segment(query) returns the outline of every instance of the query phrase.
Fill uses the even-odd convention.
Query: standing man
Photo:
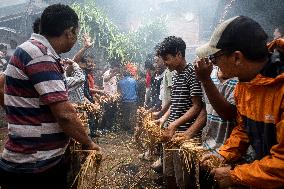
[[[160,86],[160,93],[159,98],[161,101],[162,105],[160,111],[157,112],[153,112],[153,117],[154,119],[158,119],[169,109],[171,102],[171,95],[172,81],[172,77],[174,73],[174,71],[170,71],[167,67],[163,73],[163,79]],[[150,166],[157,172],[162,172],[162,154],[160,154],[160,157]],[[164,65],[162,58],[158,58],[160,59],[157,62],[158,65],[159,63]]]
[[[199,115],[202,108],[202,91],[200,83],[196,78],[193,66],[191,64],[187,64],[185,57],[186,44],[180,37],[171,36],[164,39],[157,49],[157,55],[162,58],[165,64],[171,72],[174,70],[177,72],[173,77],[173,81],[171,95],[171,105],[169,109],[158,121],[160,125],[165,123],[165,130],[163,134],[163,138],[165,142],[163,156],[164,174],[166,177],[166,183],[167,187],[172,189],[179,188],[184,189],[189,187],[190,180],[187,180],[187,172],[183,166],[182,156],[179,151],[167,150],[167,145],[165,144],[173,139],[175,134],[183,135],[190,139],[200,133],[202,124],[193,124],[198,115]],[[203,115],[206,120],[206,114]]]
[[[267,45],[267,35],[259,24],[250,18],[243,16],[238,16],[227,20],[222,23],[217,27],[208,43],[197,49],[197,54],[199,58],[209,57],[212,63],[219,67],[225,77],[229,78],[238,77],[239,81],[235,89],[235,101],[237,109],[237,124],[229,138],[219,150],[218,158],[220,162],[235,164],[244,156],[249,145],[252,145],[255,152],[254,162],[235,166],[230,166],[213,169],[211,173],[221,188],[225,188],[235,185],[242,185],[255,188],[284,188],[284,113],[283,108],[284,100],[284,73],[277,73],[276,68],[270,60]],[[203,164],[206,164],[208,157],[203,159]]]
[[[145,84],[146,90],[145,95],[144,106],[147,107],[149,106],[150,98],[150,93],[151,85],[153,78],[155,69],[153,65],[154,63],[154,55],[152,54],[148,54],[145,62],[145,68],[146,72],[145,79]]]
[[[137,92],[138,88],[137,86],[137,82],[131,75],[128,69],[124,67],[123,74],[123,78],[119,81],[118,86],[118,91],[120,92],[122,100],[121,106],[122,118],[123,122],[121,125],[124,130],[131,134],[135,133],[134,132],[134,127],[136,122],[137,104],[137,98],[138,100]]]
[[[149,106],[148,104],[149,111],[153,112],[161,110],[162,106],[162,102],[161,97],[160,99],[162,89],[161,88],[162,83],[164,76],[164,72],[166,68],[162,59],[161,57],[155,56],[154,59],[155,63],[154,64],[155,71],[154,74],[152,74],[153,79],[151,80],[150,95]]]
[[[110,64],[110,69],[106,71],[103,75],[103,89],[105,94],[109,96],[112,96],[117,94],[117,80],[118,80],[117,76],[119,73],[120,67],[120,63],[118,60],[114,59]],[[104,130],[107,131],[112,129],[115,121],[118,109],[117,108],[117,104],[115,101],[114,103],[110,102],[111,103],[105,103],[104,106],[105,111],[103,115],[102,122],[101,124]]]
[[[42,13],[40,25],[40,34],[33,34],[29,40],[19,46],[14,53],[9,63],[5,72],[5,78],[1,76],[1,89],[5,79],[4,104],[9,132],[8,139],[0,161],[0,184],[3,189],[9,189],[28,188],[32,189],[41,188],[47,189],[54,188],[63,189],[67,188],[67,167],[63,155],[69,142],[70,136],[90,150],[99,150],[99,148],[88,136],[72,105],[68,100],[68,96],[63,68],[60,63],[60,58],[58,54],[68,52],[73,46],[77,40],[78,26],[78,16],[68,5],[56,4],[48,7]]]

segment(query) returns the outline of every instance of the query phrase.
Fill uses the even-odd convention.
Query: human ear
[[[241,51],[235,51],[233,54],[234,61],[236,66],[240,66],[242,64],[244,56],[243,55]]]
[[[76,34],[75,35],[75,31],[74,27],[71,27],[69,28],[64,31],[66,36],[68,37],[66,38],[73,39],[74,38]]]
[[[182,58],[182,55],[180,51],[177,53],[177,56],[180,58]]]

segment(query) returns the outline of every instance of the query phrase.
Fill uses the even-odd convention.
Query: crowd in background
[[[275,38],[271,46],[267,46],[267,35],[257,22],[245,16],[239,16],[226,20],[217,27],[208,43],[196,49],[197,59],[192,63],[185,60],[186,44],[182,38],[171,35],[159,43],[148,56],[143,70],[137,70],[136,64],[123,62],[118,58],[109,60],[106,70],[96,70],[95,55],[86,52],[94,45],[87,33],[83,37],[83,46],[73,57],[61,58],[59,54],[67,52],[74,46],[78,36],[78,16],[69,6],[57,4],[46,8],[41,17],[33,25],[34,32],[29,40],[18,46],[12,40],[9,48],[0,44],[1,68],[4,72],[1,76],[1,103],[5,108],[9,131],[9,137],[0,161],[0,184],[4,188],[54,188],[53,181],[57,187],[66,188],[64,153],[70,137],[83,144],[87,150],[101,150],[99,146],[93,142],[93,138],[110,131],[116,130],[134,134],[136,121],[137,107],[142,106],[152,113],[157,125],[163,127],[162,142],[159,146],[159,156],[152,166],[154,170],[161,173],[165,179],[166,188],[194,188],[200,179],[201,188],[211,188],[217,184],[221,188],[228,188],[234,186],[240,188],[284,188],[284,148],[283,97],[284,93],[283,82],[283,53],[282,28],[278,27],[274,33]],[[169,141],[193,139],[200,142],[202,147],[210,152],[200,159],[200,172],[200,178],[196,178],[185,167],[182,155],[179,150],[170,150]],[[98,103],[104,98],[114,99],[103,105],[103,114],[101,119],[96,119],[92,113],[88,114],[89,133],[84,132],[82,123],[78,118],[73,104]],[[213,159],[220,162],[220,167],[212,169],[208,180],[208,163]],[[138,157],[149,160],[151,154],[147,151]],[[40,183],[32,181],[37,178]]]

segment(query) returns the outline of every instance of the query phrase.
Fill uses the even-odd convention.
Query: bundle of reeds
[[[146,109],[143,107],[139,107],[137,110],[137,112],[136,117],[137,117],[136,121],[136,125],[134,131],[134,139],[136,143],[140,149],[144,149],[145,145],[143,144],[146,143],[142,140],[145,138],[143,131],[143,121],[146,115],[148,114]]]
[[[163,129],[153,120],[152,113],[147,111],[144,107],[139,107],[137,113],[137,119],[135,131],[134,138],[139,147],[143,149],[154,149],[154,148],[156,144],[161,142]]]
[[[78,113],[90,113],[94,115],[95,117],[95,119],[100,119],[102,116],[102,112],[101,105],[98,103],[88,103],[84,102],[83,104],[79,104],[75,105],[75,108]]]
[[[153,118],[152,117],[152,113],[150,113],[146,115],[143,120],[143,128],[144,132],[146,132],[149,139],[149,142],[151,142],[151,144],[155,144],[161,142],[162,138],[163,128],[162,130],[161,126],[154,122]]]
[[[86,185],[90,186],[92,188],[96,186],[97,176],[101,163],[102,159],[102,156],[98,151],[94,150],[83,150],[82,145],[74,141],[70,143],[70,145],[71,163],[72,169],[69,170],[72,171],[73,176],[72,183],[69,188],[75,189],[75,188],[79,189],[83,189]],[[90,180],[90,176],[91,177],[93,182],[91,183],[86,183],[86,181]],[[91,184],[92,186],[89,185]]]
[[[204,155],[209,151],[207,150],[201,146],[200,139],[196,138],[194,139],[190,139],[183,142],[180,147],[181,151],[182,154],[183,152],[184,162],[187,168],[188,172],[191,172],[191,169],[193,169],[197,170],[199,165],[199,162],[203,155]]]
[[[183,139],[182,137],[171,141],[166,145],[167,149],[165,150],[174,150],[179,151],[180,154],[183,158],[183,164],[187,170],[187,172],[191,175],[192,181],[192,185],[195,185],[195,188],[199,189],[200,187],[200,161],[204,155],[209,154],[211,151],[203,147],[201,141],[200,137],[198,137],[190,139]],[[210,159],[207,160],[208,169],[206,174],[205,176],[208,182],[209,179],[210,173],[210,172],[213,168],[217,168],[223,166],[224,164],[220,160],[220,159],[215,156],[210,156]],[[212,183],[215,184],[217,183]]]
[[[99,99],[100,104],[109,103],[114,103],[119,101],[121,97],[119,93],[117,93],[113,95],[101,96]]]

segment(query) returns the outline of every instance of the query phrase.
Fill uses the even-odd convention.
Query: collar
[[[30,39],[38,41],[48,48],[48,50],[49,52],[47,53],[51,53],[48,55],[52,55],[55,59],[60,59],[60,57],[55,51],[47,39],[43,36],[39,34],[33,33],[30,38]]]

